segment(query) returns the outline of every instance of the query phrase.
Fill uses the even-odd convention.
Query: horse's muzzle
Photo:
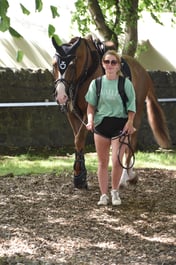
[[[68,100],[66,103],[62,104],[61,104],[57,102],[59,106],[60,111],[63,113],[68,111]]]

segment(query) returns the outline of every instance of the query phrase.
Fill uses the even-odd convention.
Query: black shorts
[[[127,118],[123,118],[109,117],[105,117],[103,120],[99,125],[95,127],[94,132],[94,133],[99,134],[104,137],[112,139],[110,138],[112,138],[117,136],[121,134],[121,132],[123,129],[127,121]]]

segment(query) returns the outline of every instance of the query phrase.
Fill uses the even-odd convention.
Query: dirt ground
[[[176,265],[176,171],[159,170],[151,169],[137,169],[136,172],[139,178],[139,183],[135,186],[129,186],[125,189],[121,190],[122,205],[113,208],[111,204],[104,207],[97,206],[97,202],[99,198],[99,190],[96,176],[88,175],[88,182],[89,188],[87,191],[74,189],[72,182],[72,177],[66,173],[60,175],[51,174],[41,175],[35,175],[12,177],[8,176],[0,178],[0,265],[16,264],[19,265],[55,265],[59,264],[76,265],[124,265],[128,264],[139,265]]]

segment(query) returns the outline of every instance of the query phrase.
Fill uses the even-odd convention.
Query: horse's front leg
[[[85,116],[81,122],[73,113],[70,113],[69,116],[69,120],[73,130],[74,134],[75,154],[75,160],[73,168],[74,170],[74,178],[73,180],[75,188],[84,189],[84,188],[87,189],[88,188],[87,181],[87,172],[86,168],[85,163],[84,151],[87,134],[88,131],[87,130],[85,126]]]

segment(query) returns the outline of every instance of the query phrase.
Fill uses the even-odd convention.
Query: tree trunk
[[[138,38],[138,30],[137,26],[138,18],[138,0],[133,0],[128,2],[128,10],[126,13],[126,17],[125,36],[124,45],[123,47],[122,54],[126,54],[131,56],[134,57],[137,48]],[[130,6],[129,4],[130,2]]]
[[[88,8],[90,12],[96,26],[98,31],[102,37],[103,37],[104,41],[110,41],[110,40],[114,42],[117,48],[118,46],[118,39],[117,34],[108,27],[106,23],[100,7],[97,0],[88,0]]]

